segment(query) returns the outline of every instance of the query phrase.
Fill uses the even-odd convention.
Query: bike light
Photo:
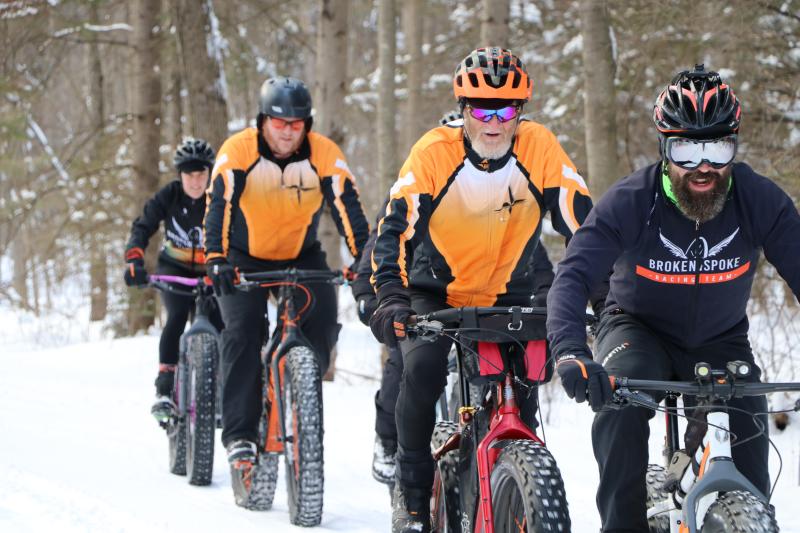
[[[696,377],[703,379],[710,377],[711,373],[711,368],[708,363],[700,362],[701,363],[696,363],[694,371]]]
[[[742,361],[732,361],[727,363],[727,368],[729,372],[737,377],[745,377],[751,374],[751,367],[749,363]]]

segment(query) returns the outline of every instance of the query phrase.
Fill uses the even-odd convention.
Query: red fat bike
[[[431,445],[436,467],[431,504],[431,531],[446,532],[569,532],[571,527],[563,481],[555,460],[535,432],[538,385],[550,379],[553,368],[545,343],[545,310],[541,308],[519,307],[465,307],[448,309],[418,316],[408,330],[422,339],[434,340],[443,335],[453,339],[456,347],[459,390],[458,423],[440,420],[435,427]],[[469,358],[477,359],[478,374],[468,376]],[[470,382],[483,388],[480,395],[470,394]]]

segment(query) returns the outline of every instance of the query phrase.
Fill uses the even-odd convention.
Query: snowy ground
[[[183,478],[169,474],[167,467],[167,444],[163,433],[149,415],[156,365],[157,335],[69,344],[76,338],[97,336],[79,327],[70,334],[50,329],[62,339],[58,348],[36,348],[49,333],[46,324],[12,318],[3,312],[0,384],[0,532],[52,531],[131,531],[135,532],[274,531],[300,530],[289,525],[285,489],[281,481],[273,510],[261,513],[242,510],[234,505],[224,452],[218,443],[212,486],[190,487]],[[358,532],[389,531],[388,491],[371,479],[370,468],[374,418],[373,396],[377,383],[346,371],[378,377],[377,346],[364,326],[349,322],[341,334],[339,366],[342,370],[333,383],[324,383],[326,482],[324,515],[320,530]],[[587,407],[570,404],[557,393],[546,429],[548,444],[560,466],[568,494],[574,533],[596,532],[600,527],[593,497],[597,478],[589,437],[591,414]],[[800,421],[796,418],[787,432],[773,437],[784,458],[784,471],[774,498],[782,531],[800,533],[800,516],[792,511],[800,498],[798,482],[798,450],[800,446]],[[659,417],[653,425],[652,456],[657,459],[663,424]],[[773,453],[772,475],[778,471]]]

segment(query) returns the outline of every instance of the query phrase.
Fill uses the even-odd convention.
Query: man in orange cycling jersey
[[[248,128],[227,139],[219,151],[213,172],[205,221],[208,274],[213,282],[227,328],[222,334],[223,424],[222,439],[232,464],[246,464],[255,460],[258,423],[262,408],[260,347],[265,336],[266,289],[244,292],[235,290],[236,272],[268,271],[288,268],[327,269],[326,258],[316,234],[324,201],[328,204],[337,227],[354,258],[358,259],[369,232],[353,177],[339,147],[328,138],[312,131],[312,101],[305,84],[298,79],[278,77],[267,80],[261,87],[257,128]],[[330,352],[336,342],[338,334],[336,293],[330,284],[307,284],[313,295],[314,307],[300,320],[301,328],[317,354],[322,375],[327,370]]]
[[[397,481],[393,512],[393,532],[430,531],[429,502],[434,470],[430,441],[435,421],[435,402],[446,384],[447,356],[451,342],[443,338],[433,343],[406,339],[405,324],[409,316],[454,306],[529,305],[534,283],[528,269],[540,236],[542,217],[549,210],[554,228],[569,239],[593,206],[586,185],[554,135],[543,126],[531,121],[520,122],[521,109],[531,96],[532,82],[519,58],[502,48],[480,48],[470,53],[457,67],[452,85],[464,117],[463,127],[442,126],[429,131],[414,146],[390,192],[390,203],[380,224],[373,254],[374,271],[373,280],[379,304],[369,323],[377,339],[392,347],[400,341],[405,365],[396,410],[398,440]]]

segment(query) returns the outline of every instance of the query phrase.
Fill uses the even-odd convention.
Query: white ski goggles
[[[723,168],[732,162],[736,154],[738,145],[736,134],[714,139],[704,140],[681,137],[667,137],[665,145],[665,155],[669,161],[682,168],[691,170],[698,168],[704,161],[716,169]]]

